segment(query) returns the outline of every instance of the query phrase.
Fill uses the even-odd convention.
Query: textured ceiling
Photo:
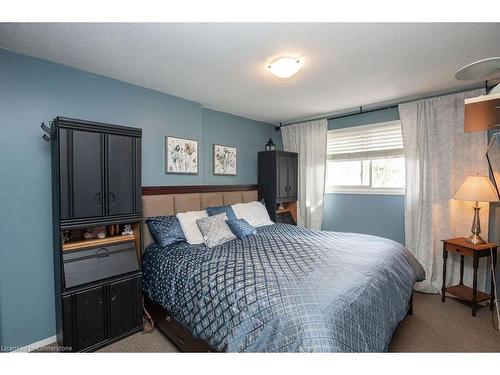
[[[450,89],[472,83],[456,81],[453,74],[462,66],[476,60],[500,55],[500,24],[436,24],[282,23],[186,23],[126,24],[122,23],[94,24],[90,23],[30,24],[0,23],[0,47],[52,61],[199,102],[206,107],[272,123],[287,121],[398,98]],[[267,62],[281,55],[300,56],[304,62],[303,69],[294,77],[285,81],[275,78],[264,68]]]

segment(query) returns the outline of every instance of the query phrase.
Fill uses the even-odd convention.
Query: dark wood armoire
[[[296,224],[297,216],[298,182],[298,154],[293,152],[281,151],[273,150],[275,151],[263,151],[258,153],[258,182],[260,190],[260,195],[264,200],[271,220],[280,223]]]
[[[142,278],[140,258],[141,250],[142,207],[141,192],[141,129],[59,117],[54,120],[52,131],[52,171],[55,292],[57,336],[59,346],[68,351],[92,351],[142,329]]]

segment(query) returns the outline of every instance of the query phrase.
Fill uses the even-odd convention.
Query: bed
[[[286,224],[275,224],[258,228],[257,233],[242,240],[236,239],[210,249],[203,245],[176,244],[163,248],[153,243],[146,232],[144,236],[149,243],[143,257],[143,287],[148,313],[153,316],[156,325],[184,351],[269,352],[378,352],[387,351],[395,330],[411,308],[412,289],[415,282],[423,280],[425,275],[421,265],[402,245],[390,240],[368,235],[311,230]],[[169,194],[170,190],[154,190],[160,194],[143,195],[144,216],[156,216],[219,205],[256,200],[258,191],[248,188],[242,191]]]

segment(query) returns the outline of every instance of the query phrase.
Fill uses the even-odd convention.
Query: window
[[[405,167],[401,126],[400,121],[387,122],[328,131],[327,160],[327,191],[340,193],[381,194],[404,194],[405,180]]]

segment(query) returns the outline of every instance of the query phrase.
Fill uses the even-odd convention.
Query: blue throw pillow
[[[148,226],[149,230],[156,242],[158,244],[163,247],[174,244],[187,241],[185,237],[177,217],[173,216],[159,216],[155,217],[151,217],[147,218],[146,222]]]
[[[236,219],[234,220],[226,220],[226,222],[233,233],[240,239],[242,239],[248,236],[256,234],[256,229],[245,220],[243,219]]]
[[[224,206],[212,207],[206,209],[208,216],[213,216],[222,213],[226,213],[228,220],[236,220],[237,218],[231,206],[227,205]]]

